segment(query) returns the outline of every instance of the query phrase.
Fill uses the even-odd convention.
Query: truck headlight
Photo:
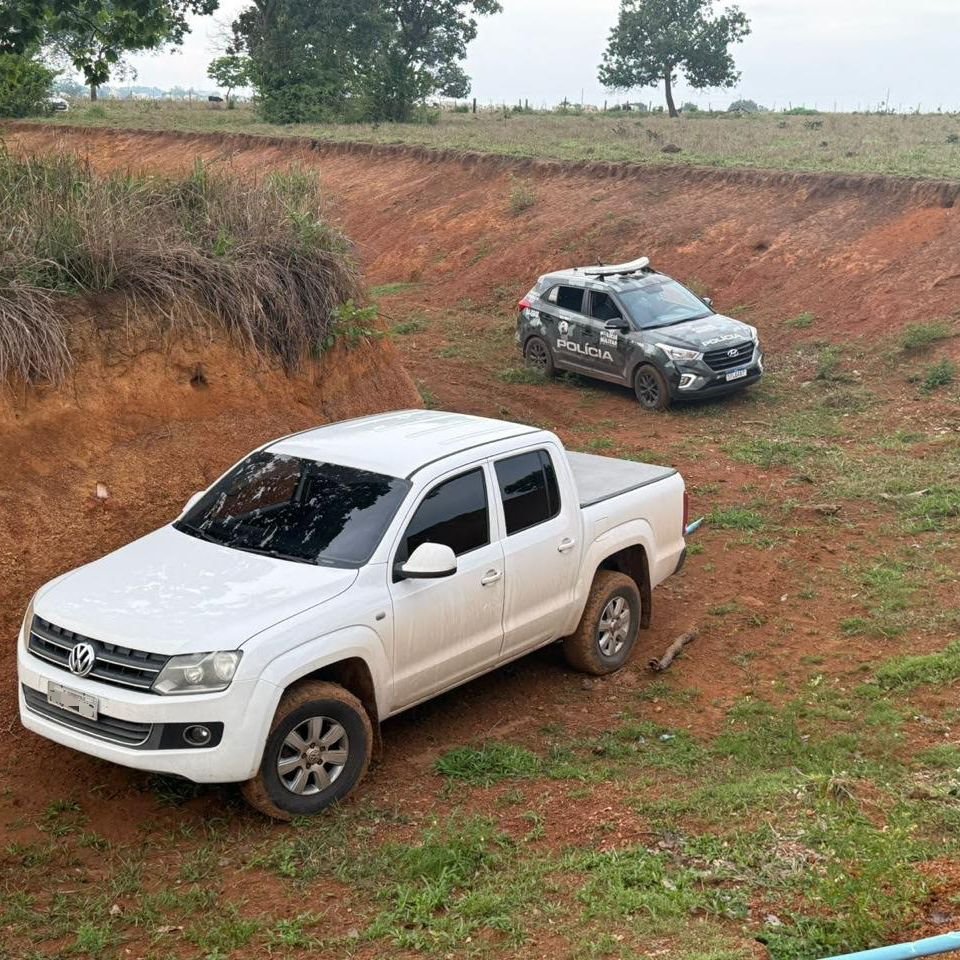
[[[21,635],[23,638],[25,649],[29,647],[29,639],[32,626],[32,622],[34,615],[34,606],[36,595],[35,593],[30,600],[23,619],[21,631]]]
[[[223,651],[219,652],[190,654],[172,657],[162,669],[153,686],[155,692],[166,695],[219,692],[226,689],[234,677],[242,655],[240,651]]]
[[[665,344],[658,343],[657,347],[669,356],[672,360],[682,362],[693,362],[702,359],[703,353],[694,350],[681,348]]]

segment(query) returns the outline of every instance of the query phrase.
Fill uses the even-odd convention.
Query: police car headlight
[[[154,683],[155,692],[167,695],[175,695],[217,692],[226,689],[232,681],[241,657],[241,651],[223,651],[203,654],[191,654],[172,657],[166,664]]]
[[[657,344],[657,347],[673,360],[680,362],[693,362],[702,359],[703,353],[694,350],[686,349],[664,344]]]

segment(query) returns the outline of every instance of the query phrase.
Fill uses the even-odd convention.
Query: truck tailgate
[[[674,468],[653,465],[607,457],[568,451],[568,459],[578,492],[581,507],[585,508],[611,498],[656,482],[677,473]]]

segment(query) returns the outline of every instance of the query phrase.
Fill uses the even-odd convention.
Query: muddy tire
[[[373,732],[370,718],[359,700],[341,686],[329,682],[311,681],[295,685],[284,694],[277,709],[269,734],[258,774],[241,786],[242,795],[252,807],[267,816],[279,820],[316,814],[349,795],[368,769],[373,743]]]
[[[577,631],[563,641],[563,650],[568,663],[577,670],[594,675],[604,675],[617,671],[626,663],[635,644],[640,625],[641,613],[641,598],[636,583],[629,577],[618,572],[599,570],[596,575]]]
[[[662,411],[668,408],[670,404],[670,394],[667,382],[662,373],[654,365],[644,365],[637,370],[634,377],[634,392],[639,403],[645,410],[654,411]]]
[[[530,368],[541,371],[545,377],[553,377],[556,372],[551,350],[547,342],[542,337],[535,335],[528,338],[524,346],[524,360]]]

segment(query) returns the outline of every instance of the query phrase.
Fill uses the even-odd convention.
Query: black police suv
[[[557,370],[568,370],[586,376],[632,387],[640,404],[648,410],[664,410],[677,398],[710,396],[730,392],[757,382],[763,374],[763,353],[755,327],[715,313],[710,299],[701,299],[677,281],[652,269],[646,257],[626,264],[567,269],[542,276],[532,290],[520,301],[517,337],[527,363],[551,375]]]

